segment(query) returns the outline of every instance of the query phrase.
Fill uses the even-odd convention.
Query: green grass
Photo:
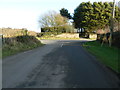
[[[6,58],[5,57],[13,55],[18,53],[21,52],[33,49],[34,48],[36,48],[43,45],[44,44],[39,44],[41,43],[34,45],[36,44],[32,45],[28,44],[24,44],[19,43],[19,44],[14,46],[8,47],[10,46],[5,46],[2,51],[2,58]]]
[[[120,72],[118,69],[118,55],[119,53],[118,52],[120,49],[119,49],[115,47],[109,47],[109,46],[105,44],[101,47],[101,44],[100,43],[96,41],[91,41],[93,42],[86,42],[83,46],[90,52],[97,57],[99,61],[100,61],[104,64],[112,69],[117,72]]]

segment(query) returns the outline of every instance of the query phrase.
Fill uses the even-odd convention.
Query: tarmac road
[[[90,54],[81,46],[82,42],[84,42],[87,40],[42,40],[42,42],[46,44],[45,46],[37,48],[36,49],[20,53],[19,54],[8,57],[3,60],[3,84],[3,88],[116,88],[118,84],[118,79],[116,75],[99,62],[98,61],[94,56]]]

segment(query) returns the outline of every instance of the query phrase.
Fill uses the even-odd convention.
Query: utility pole
[[[112,16],[114,20],[115,14],[115,0],[113,0],[113,9]]]
[[[120,51],[118,49],[118,71],[120,72],[120,56],[119,57]],[[118,20],[118,32],[120,36],[120,25],[119,27],[120,23],[120,17]],[[118,9],[120,13],[120,1],[118,3],[118,7],[119,9]],[[118,77],[119,75],[119,88],[120,86],[120,73],[119,73]],[[118,45],[120,45],[120,42],[118,42]],[[120,49],[120,46],[119,47]]]
[[[115,0],[113,0],[113,4],[112,15],[111,20],[110,24],[111,22],[110,27],[110,36],[109,45],[111,48],[112,44],[112,37],[113,39],[112,35],[113,37],[114,24],[115,12]]]

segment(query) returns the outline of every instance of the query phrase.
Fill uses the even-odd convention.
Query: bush
[[[40,41],[38,40],[33,36],[16,36],[18,37],[10,38],[4,38],[4,42],[2,46],[4,46],[2,48],[3,52],[2,53],[3,57],[11,55],[19,52],[31,49],[42,45]]]

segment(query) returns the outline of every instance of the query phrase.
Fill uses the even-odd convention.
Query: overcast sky
[[[38,18],[39,20],[40,15],[50,10],[54,10],[58,12],[59,12],[60,9],[64,7],[64,8],[68,9],[70,13],[73,13],[75,8],[82,2],[86,2],[88,1],[92,2],[97,1],[114,1],[112,0],[0,0],[0,28],[4,27],[19,28],[27,28],[29,30],[35,31],[39,32],[40,31],[38,23]],[[120,0],[116,0],[117,2]]]

